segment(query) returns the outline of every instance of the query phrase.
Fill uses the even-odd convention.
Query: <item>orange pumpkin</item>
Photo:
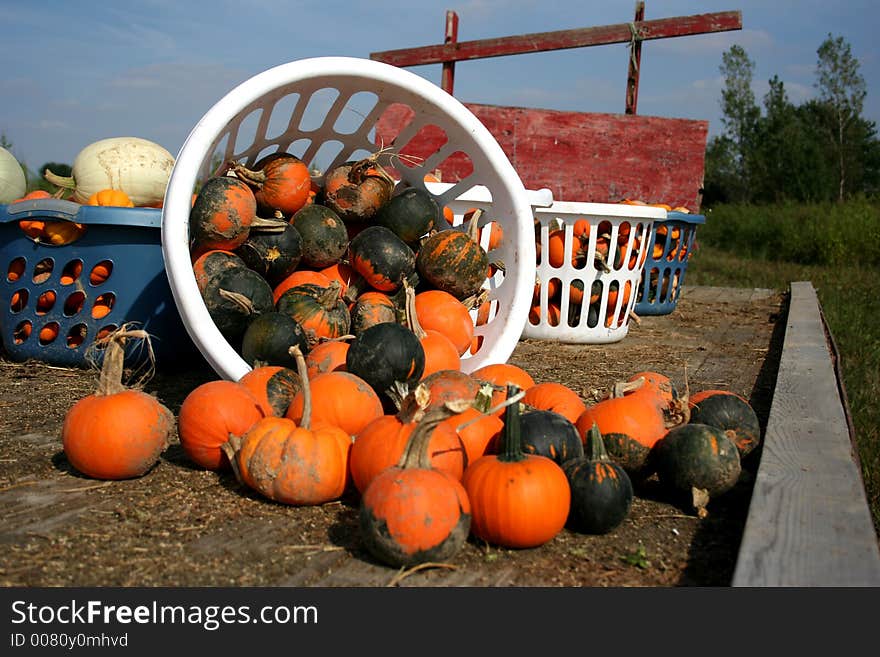
[[[324,180],[324,196],[325,204],[337,213],[347,224],[365,222],[372,218],[391,197],[396,182],[378,162],[379,152],[356,162],[350,162],[337,166],[326,173]]]
[[[522,368],[511,363],[496,363],[483,366],[471,372],[472,376],[479,381],[493,384],[492,407],[497,406],[506,400],[506,385],[515,384],[520,390],[526,390],[535,385],[535,381],[529,373]],[[495,412],[500,417],[504,412],[503,408]]]
[[[537,409],[556,412],[570,421],[574,424],[586,408],[586,404],[574,390],[558,382],[548,381],[536,384],[526,389],[523,403]]]
[[[575,423],[583,442],[587,440],[588,433],[595,422],[603,437],[607,452],[612,460],[622,466],[634,480],[642,480],[652,473],[650,454],[653,447],[666,434],[668,429],[663,413],[651,391],[645,388],[620,397],[610,397],[588,406]]]
[[[405,397],[397,414],[383,414],[365,425],[355,436],[350,458],[350,468],[353,484],[362,494],[374,478],[387,468],[393,466],[400,460],[410,436],[424,417],[430,394],[423,387],[418,386]],[[433,429],[429,438],[428,457],[433,467],[440,469],[456,479],[460,479],[466,465],[466,453],[458,435],[452,427],[439,423]]]
[[[43,228],[40,236],[40,240],[56,246],[63,246],[74,242],[82,237],[87,230],[85,224],[61,220],[44,222]]]
[[[101,378],[96,392],[77,401],[65,415],[61,434],[64,453],[73,467],[87,476],[99,479],[124,479],[141,476],[154,466],[163,450],[167,447],[174,427],[174,417],[171,411],[152,396],[139,390],[126,388],[122,383],[125,340],[131,339],[150,339],[145,332],[121,329],[110,335],[104,353]]]
[[[107,188],[93,193],[87,200],[86,205],[96,206],[134,207],[134,203],[125,191]]]
[[[374,478],[362,495],[359,515],[361,535],[368,551],[383,562],[396,567],[444,560],[455,554],[466,541],[470,526],[470,507],[467,495],[457,478],[435,467],[428,454],[438,422],[442,421],[442,414],[423,419],[411,434],[399,461]]]
[[[474,322],[470,315],[468,308],[452,294],[441,290],[427,290],[415,294],[414,308],[420,324],[425,331],[434,330],[445,335],[457,348],[459,355],[463,355],[471,345],[471,341],[474,336]]]
[[[222,470],[231,467],[228,459],[222,450],[222,445],[227,442],[230,434],[242,436],[259,420],[264,417],[259,401],[246,387],[236,381],[216,380],[200,384],[188,394],[181,405],[178,415],[178,433],[183,450],[193,463],[208,470]]]
[[[329,277],[323,273],[316,271],[303,269],[294,271],[277,285],[273,290],[273,295],[274,303],[277,303],[282,294],[291,288],[304,284],[312,284],[324,287],[328,287],[331,281]]]
[[[419,340],[424,352],[425,361],[422,378],[440,370],[456,370],[461,368],[461,358],[457,346],[444,334],[436,330],[426,330],[420,324],[415,305],[415,290],[405,282],[406,294],[406,313],[407,323],[409,327]]]
[[[322,340],[310,350],[306,356],[307,370],[307,375],[310,379],[320,374],[333,371],[346,371],[346,357],[349,347],[349,343],[343,339]]]
[[[311,197],[312,183],[308,166],[299,158],[289,153],[277,152],[265,157],[256,162],[251,170],[238,162],[231,166],[237,177],[248,183],[254,189],[254,197],[263,216],[273,216],[276,211],[287,216],[291,216],[307,204]]]
[[[340,427],[351,436],[355,436],[367,424],[384,413],[381,401],[376,392],[360,377],[345,371],[330,371],[311,378],[309,382],[312,402],[312,423],[317,424],[328,424]],[[302,390],[294,398],[285,416],[299,423],[303,417],[305,397]]]
[[[290,505],[313,505],[325,503],[339,498],[345,490],[348,480],[348,456],[352,440],[342,429],[331,425],[311,426],[311,399],[304,358],[298,346],[291,349],[295,355],[299,375],[303,382],[302,391],[305,397],[304,411],[299,425],[286,417],[269,416],[258,420],[241,439],[233,434],[223,446],[223,450],[232,465],[238,479],[269,499]]]
[[[506,407],[500,452],[486,455],[469,464],[461,480],[471,503],[471,531],[474,536],[491,544],[514,548],[534,548],[553,539],[564,527],[568,517],[571,495],[567,478],[561,467],[548,457],[523,453],[520,433],[519,405],[515,403]],[[505,391],[505,397],[513,397],[520,391],[516,385],[509,385]]]

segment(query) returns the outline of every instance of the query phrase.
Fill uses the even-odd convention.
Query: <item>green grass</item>
[[[686,285],[702,285],[771,288],[785,292],[792,281],[810,281],[816,290],[822,309],[839,352],[844,384],[852,417],[866,492],[876,528],[880,528],[880,295],[874,285],[880,273],[880,207],[859,201],[841,205],[805,206],[722,206],[706,212],[707,222],[697,229],[697,247],[688,265]]]

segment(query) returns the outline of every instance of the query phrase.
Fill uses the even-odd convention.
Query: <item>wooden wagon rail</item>
[[[736,587],[775,586],[880,586],[880,552],[854,448],[833,362],[833,357],[815,290],[810,282],[793,282],[783,347],[760,462],[732,583]]]

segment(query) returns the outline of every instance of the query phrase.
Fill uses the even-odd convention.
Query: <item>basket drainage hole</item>
[[[15,313],[20,312],[26,308],[29,297],[29,293],[27,289],[21,289],[14,292],[12,295],[10,303],[10,310]]]
[[[106,340],[114,331],[118,330],[118,326],[114,324],[109,324],[100,328],[96,334],[96,348],[103,349],[106,347]]]
[[[51,275],[54,269],[54,261],[50,258],[44,258],[35,265],[32,279],[34,284],[41,284],[46,282]]]
[[[113,263],[108,260],[104,260],[96,264],[91,270],[89,276],[89,281],[93,286],[97,286],[106,282],[112,273],[113,269]]]
[[[32,323],[26,319],[18,324],[13,331],[13,340],[15,344],[22,344],[30,337],[32,330]]]
[[[84,292],[78,290],[72,293],[66,298],[63,311],[65,315],[69,317],[78,314],[83,308],[85,304],[86,296]]]
[[[83,344],[87,335],[87,326],[82,323],[73,326],[68,333],[66,339],[67,347],[73,349],[77,348]]]
[[[57,297],[57,296],[54,290],[47,290],[38,297],[36,305],[36,313],[39,315],[44,315],[50,311],[54,307]]]
[[[39,330],[39,341],[41,345],[47,345],[55,341],[59,335],[60,326],[58,322],[49,322]]]
[[[60,279],[60,283],[63,285],[70,285],[76,282],[79,278],[83,269],[83,264],[82,260],[76,259],[70,261],[63,267]]]
[[[19,280],[24,273],[26,265],[26,260],[22,257],[16,257],[9,263],[7,271],[7,281],[14,282]]]
[[[116,299],[115,294],[109,292],[99,295],[95,300],[91,312],[92,318],[99,319],[106,317],[112,310]]]

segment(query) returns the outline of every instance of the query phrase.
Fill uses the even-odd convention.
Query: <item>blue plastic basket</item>
[[[693,250],[697,226],[705,222],[705,216],[672,211],[667,213],[667,219],[663,221],[656,221],[652,228],[648,252],[634,309],[637,315],[661,315],[671,313],[676,307],[684,281],[689,258]]]
[[[0,259],[3,269],[0,327],[3,347],[10,359],[17,361],[32,359],[63,366],[86,366],[86,352],[101,333],[131,322],[150,333],[157,367],[186,362],[197,352],[182,324],[167,281],[161,245],[160,228],[162,214],[160,209],[89,206],[58,199],[34,199],[0,206]],[[48,221],[65,220],[85,225],[85,233],[73,243],[57,246],[28,237],[18,224],[20,220]],[[146,356],[143,341],[131,341],[126,354],[126,366],[142,364]],[[110,272],[105,281],[91,276],[94,267],[100,263]],[[96,301],[110,312],[94,318]],[[91,349],[97,363],[101,361],[100,350]]]

